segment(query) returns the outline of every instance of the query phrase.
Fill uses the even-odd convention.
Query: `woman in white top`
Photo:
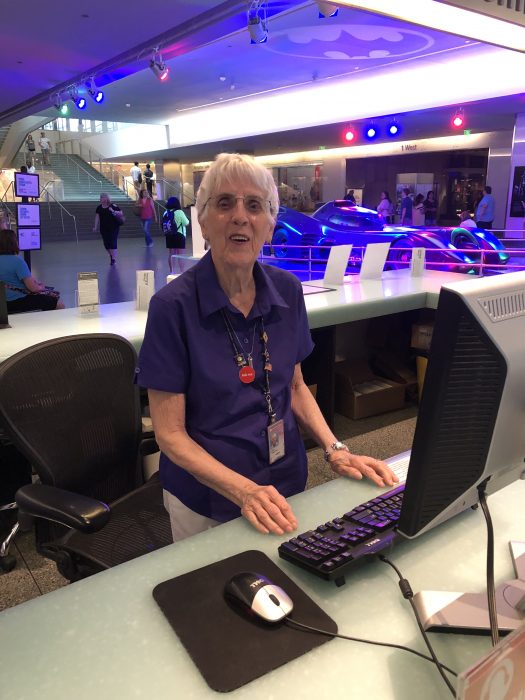
[[[377,207],[377,212],[382,219],[385,223],[389,224],[393,223],[394,210],[394,206],[391,201],[388,192],[384,191],[381,194],[381,199]]]
[[[459,227],[465,229],[469,230],[477,228],[477,224],[472,218],[470,212],[466,211],[461,212],[459,217],[460,219]]]

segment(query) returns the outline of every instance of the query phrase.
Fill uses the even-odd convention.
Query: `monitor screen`
[[[441,290],[427,368],[410,461],[398,529],[403,536],[414,537],[479,502],[478,485],[487,481],[486,492],[491,493],[520,478],[525,478],[525,272],[515,272],[445,285]]]
[[[39,185],[39,175],[19,172],[15,172],[15,197],[21,197],[25,196],[38,198],[40,190]]]
[[[18,243],[20,251],[33,250],[41,250],[41,241],[40,228],[22,228],[18,227]]]
[[[19,227],[40,227],[40,208],[38,203],[17,203],[17,222]]]

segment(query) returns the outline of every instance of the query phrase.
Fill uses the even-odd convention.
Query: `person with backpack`
[[[153,199],[153,188],[154,174],[149,163],[147,163],[146,168],[143,174],[147,190]]]
[[[172,260],[172,255],[182,255],[186,245],[186,226],[190,223],[182,209],[178,197],[170,197],[166,204],[167,208],[162,217],[162,230],[166,238],[166,247],[168,250],[168,261],[170,273],[175,273]],[[179,272],[183,271],[182,263],[179,258]]]

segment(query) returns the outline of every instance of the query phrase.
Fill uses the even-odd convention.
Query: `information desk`
[[[356,276],[347,278],[348,282],[332,291],[304,295],[311,329],[325,328],[352,321],[421,308],[436,308],[441,285],[446,282],[458,281],[468,276],[427,270],[422,278],[412,278],[407,270],[384,272],[381,280],[361,280]],[[100,305],[99,313],[93,316],[81,316],[78,308],[36,313],[16,314],[9,317],[10,328],[0,331],[0,362],[17,352],[40,342],[68,335],[103,332],[119,334],[129,340],[137,350],[141,347],[148,312],[136,310],[134,302],[121,303]],[[321,286],[316,281],[308,285]]]
[[[219,698],[218,694],[209,689],[153,599],[151,591],[161,582],[248,549],[262,550],[336,622],[342,634],[405,645],[426,651],[408,602],[402,598],[394,570],[377,559],[348,575],[346,584],[341,588],[311,575],[278,558],[277,547],[285,538],[260,535],[242,518],[0,613],[0,683],[2,700],[71,700],[109,700],[139,698],[161,700]],[[228,695],[233,699],[267,700],[293,697],[302,700],[332,700],[340,697],[355,700],[445,700],[451,696],[433,665],[404,651],[336,639]],[[416,592],[423,589],[484,592],[485,582],[485,523],[480,509],[467,511],[416,540],[402,542],[389,554]],[[338,478],[290,499],[302,532],[341,514],[379,491],[371,485]],[[507,541],[525,539],[524,482],[517,482],[488,498],[495,529],[495,560],[496,584],[514,577]],[[438,658],[456,671],[462,671],[490,649],[490,637],[430,633]],[[221,590],[225,581],[216,581]]]

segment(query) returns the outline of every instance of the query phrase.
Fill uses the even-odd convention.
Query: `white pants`
[[[176,542],[214,527],[222,523],[199,514],[193,511],[186,506],[177,498],[168,491],[163,490],[163,497],[164,505],[170,516],[173,541]]]

